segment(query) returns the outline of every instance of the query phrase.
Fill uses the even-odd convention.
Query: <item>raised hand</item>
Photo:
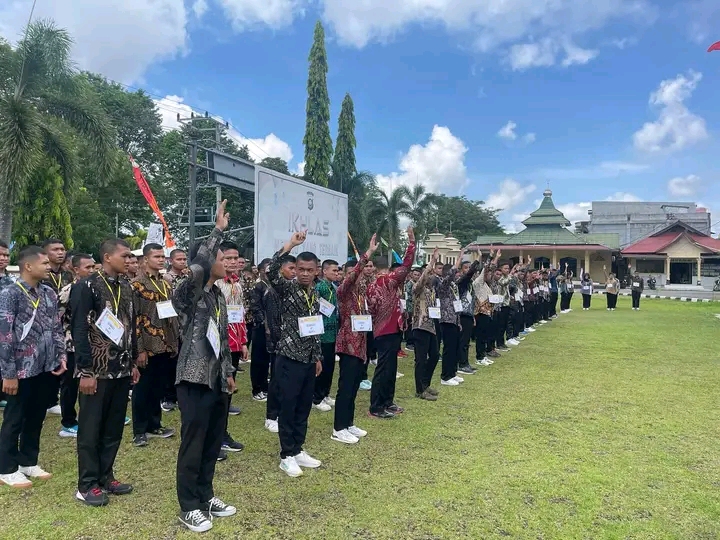
[[[228,227],[230,215],[226,211],[227,200],[223,200],[220,204],[217,210],[215,226],[220,230],[223,231]]]
[[[414,231],[412,227],[413,226],[409,226],[406,231],[408,236],[409,242],[411,243],[415,243],[415,238]]]
[[[290,243],[294,247],[298,246],[302,244],[303,244],[306,239],[307,235],[307,231],[298,231],[294,233],[293,234],[290,239]]]
[[[367,253],[368,258],[369,258],[375,253],[379,246],[379,244],[377,241],[377,234],[373,234],[372,238],[371,236],[369,247],[366,253]]]

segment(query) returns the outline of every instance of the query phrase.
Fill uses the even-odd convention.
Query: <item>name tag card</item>
[[[319,301],[319,308],[321,314],[327,317],[331,316],[335,309],[334,305],[323,298],[319,298],[318,303]]]
[[[429,307],[428,310],[428,314],[429,318],[434,319],[440,319],[441,317],[440,307]]]
[[[216,358],[219,358],[221,344],[219,330],[217,324],[213,318],[209,320],[208,328],[206,332],[206,336],[212,348]]]
[[[160,319],[165,319],[174,317],[178,316],[173,306],[171,301],[163,301],[156,304],[157,308],[158,315]]]
[[[95,325],[102,333],[117,345],[119,345],[124,333],[124,324],[106,307],[96,321]]]
[[[633,282],[632,286],[635,287],[640,287],[640,283],[638,282]]]
[[[574,288],[574,284],[571,282],[567,282],[567,286],[568,290],[573,290]]]
[[[591,287],[589,286],[583,286],[582,289],[583,293],[589,293],[591,289]]]
[[[352,331],[357,332],[372,332],[372,315],[352,315],[351,318]]]
[[[36,316],[37,310],[34,310],[32,316],[28,322],[23,325],[23,330],[22,332],[20,341],[22,341],[26,338],[30,331],[34,323],[34,321]]]
[[[529,295],[533,293],[532,289],[530,288],[527,289],[527,294]]]
[[[402,312],[405,312],[407,309],[407,301],[404,299],[400,299],[400,308]]]
[[[490,303],[495,304],[499,304],[503,302],[503,296],[501,295],[490,295],[489,298]]]
[[[515,299],[517,302],[521,302],[523,298],[523,297],[522,293],[516,293],[515,295]]]
[[[228,322],[232,324],[244,322],[244,318],[245,310],[243,306],[237,305],[228,305],[227,308]]]
[[[459,300],[454,300],[453,303],[454,310],[457,314],[458,313],[463,311],[463,306],[461,301]]]
[[[540,291],[539,287],[534,287],[533,289],[533,293],[536,294]]]
[[[307,337],[324,334],[324,327],[323,320],[321,315],[316,315],[314,316],[302,317],[298,318],[299,333],[301,337]]]

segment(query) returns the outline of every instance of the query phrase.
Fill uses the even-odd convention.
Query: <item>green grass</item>
[[[631,312],[628,298],[621,298],[616,313],[605,312],[603,297],[595,297],[593,311],[583,312],[574,301],[574,311],[539,329],[518,347],[456,388],[442,387],[438,403],[421,402],[413,397],[412,360],[400,361],[405,377],[398,381],[397,401],[408,410],[398,419],[374,422],[364,417],[370,393],[360,392],[357,423],[371,433],[354,448],[330,441],[332,414],[312,411],[306,449],[325,463],[297,480],[286,477],[278,468],[278,437],[263,430],[264,405],[250,402],[247,370],[239,377],[241,416],[231,418],[231,432],[247,446],[245,451],[218,465],[215,482],[216,494],[240,508],[235,518],[217,519],[209,537],[232,539],[379,539],[530,538],[535,539],[674,538],[720,538],[720,459],[717,452],[718,336],[720,306],[645,299],[640,312]],[[23,492],[0,487],[0,539],[192,538],[177,524],[174,470],[178,440],[156,441],[143,450],[131,447],[128,429],[115,467],[118,478],[134,483],[136,492],[102,509],[86,508],[75,501],[76,461],[74,442],[58,438],[59,420],[55,417],[46,420],[40,464],[56,476]],[[166,424],[179,428],[178,413],[165,414]]]

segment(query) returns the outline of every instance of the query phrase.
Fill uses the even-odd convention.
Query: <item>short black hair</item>
[[[327,259],[322,262],[322,270],[324,270],[329,266],[330,266],[334,265],[339,266],[339,263],[336,261],[332,259]]]
[[[51,245],[58,244],[60,244],[64,246],[64,242],[61,240],[54,238],[51,238],[44,240],[41,246],[44,249]]]
[[[105,255],[111,255],[117,251],[121,247],[130,249],[130,245],[126,241],[122,239],[115,238],[106,240],[100,245],[99,254],[102,261]]]
[[[41,247],[35,245],[31,245],[24,248],[19,252],[18,259],[18,265],[22,271],[23,264],[27,261],[36,259],[39,255],[46,255],[45,250]]]
[[[262,260],[258,266],[258,270],[266,268],[270,263],[272,259],[268,258],[266,258]]]
[[[230,250],[240,251],[238,246],[235,242],[229,241],[224,241],[219,245],[219,250],[224,252]]]
[[[281,266],[286,264],[291,263],[295,264],[297,262],[296,257],[289,254],[287,254],[280,258]]]
[[[91,255],[82,253],[78,253],[78,254],[73,255],[71,260],[71,264],[73,268],[78,268],[83,260],[93,260],[93,257]]]
[[[179,253],[185,254],[185,251],[181,249],[173,249],[170,253],[170,258],[173,259],[174,259],[176,255],[181,254]]]
[[[298,263],[300,261],[304,262],[309,262],[311,261],[316,263],[316,265],[319,261],[319,260],[315,254],[311,252],[305,251],[307,252],[302,252],[298,254],[296,259]]]
[[[500,268],[507,265],[507,266],[511,266],[511,265],[510,261],[504,260],[505,261],[500,261],[498,264],[498,268]]]
[[[443,266],[443,274],[448,274],[453,267],[453,265],[451,264],[446,264],[444,265]]]
[[[0,240],[0,248],[2,248],[9,249],[9,245],[5,242],[6,241]]]
[[[132,253],[130,253],[129,258],[132,259],[136,259],[137,261],[138,257],[138,256]]]
[[[434,266],[436,267],[440,266],[444,266],[444,263],[440,261],[436,261]]]
[[[143,256],[145,257],[149,256],[150,252],[159,250],[164,252],[164,248],[160,244],[154,243],[147,243],[143,248]]]

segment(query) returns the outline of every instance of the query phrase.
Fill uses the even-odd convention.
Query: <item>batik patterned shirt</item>
[[[402,291],[402,287],[410,271],[411,266],[414,260],[416,244],[412,241],[408,246],[403,259],[402,265],[384,275],[378,276],[374,283],[368,286],[367,295],[369,308],[373,318],[373,334],[376,338],[381,336],[399,333],[403,330],[405,325],[399,302]]]
[[[457,268],[453,267],[448,274],[442,277],[437,281],[436,288],[436,295],[440,301],[441,317],[440,322],[450,324],[459,325],[459,317],[454,308],[454,301],[460,300],[458,286],[455,280],[458,270]]]
[[[224,296],[227,305],[239,306],[243,308],[244,312],[244,321],[239,323],[228,323],[228,336],[230,352],[241,352],[243,347],[247,342],[247,329],[246,322],[251,315],[250,302],[245,300],[247,297],[240,282],[240,278],[233,273],[231,276],[226,276],[222,281],[218,281],[217,284]]]
[[[347,272],[343,281],[337,290],[339,318],[339,328],[336,340],[336,352],[353,356],[367,363],[367,332],[353,332],[352,327],[352,315],[368,315],[366,307],[366,294],[367,284],[362,272],[368,261],[367,254],[363,254],[353,269]]]
[[[324,332],[320,338],[321,343],[335,343],[337,338],[338,326],[338,314],[337,303],[338,301],[337,290],[334,284],[322,278],[316,285],[315,289],[318,296],[333,305],[335,308],[332,313],[328,316],[323,315]]]
[[[131,284],[136,294],[136,316],[138,348],[139,353],[145,352],[150,357],[163,354],[177,355],[179,346],[179,324],[178,317],[170,317],[160,320],[157,304],[163,302],[171,300],[172,296],[172,288],[164,279],[146,274],[138,276]]]
[[[432,334],[436,334],[435,319],[430,319],[428,308],[436,306],[436,300],[435,281],[432,268],[428,266],[417,282],[413,284],[413,315],[412,322],[413,330],[423,330]]]
[[[51,288],[43,284],[33,287],[20,278],[13,286],[7,287],[0,292],[0,373],[4,379],[25,379],[57,369],[66,358],[65,345],[58,309],[57,296]]]

